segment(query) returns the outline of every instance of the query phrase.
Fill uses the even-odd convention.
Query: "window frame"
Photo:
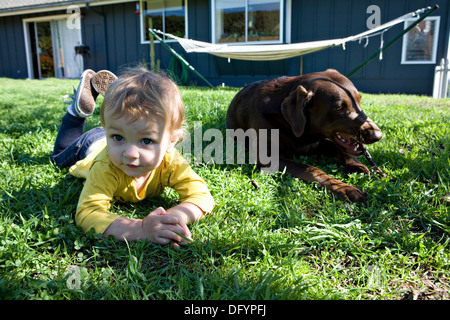
[[[289,32],[285,30],[285,26],[290,26],[290,24],[285,24],[287,17],[285,17],[286,8],[290,8],[290,0],[277,0],[280,4],[280,22],[279,20],[280,29],[279,40],[253,41],[231,42],[221,43],[220,44],[216,38],[216,0],[211,0],[211,43],[217,44],[234,45],[262,44],[282,44],[284,40],[285,34],[289,34]],[[246,25],[245,34],[245,38],[248,39],[248,25],[247,21],[248,17],[248,4],[249,0],[245,0],[245,27]],[[286,40],[290,42],[290,38]]]
[[[432,16],[424,19],[422,22],[427,21],[434,21],[434,31],[432,47],[431,54],[431,60],[407,60],[407,59],[409,32],[403,36],[402,45],[401,60],[401,64],[409,65],[416,64],[436,64],[437,50],[439,42],[440,16]],[[414,21],[417,19],[408,19],[404,21],[404,30],[409,26],[408,22]]]
[[[141,37],[141,44],[149,44],[151,40],[146,40],[145,37],[144,30],[145,24],[144,20],[143,3],[146,0],[139,0],[140,31]],[[188,0],[184,0],[185,2],[184,14],[185,20],[185,34],[184,38],[188,38]],[[166,42],[176,42],[177,40],[162,37],[165,43]],[[155,39],[153,43],[159,43],[160,41]],[[165,9],[166,8],[162,8],[164,15]],[[165,32],[165,29],[161,31]]]

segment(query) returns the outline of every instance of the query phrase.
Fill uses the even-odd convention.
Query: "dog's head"
[[[320,134],[332,141],[347,153],[359,157],[363,152],[362,144],[370,144],[382,139],[382,133],[378,126],[368,117],[364,113],[360,105],[361,96],[351,81],[335,70],[330,69],[324,72],[316,73],[303,77],[301,82],[284,100],[281,107],[283,115],[290,125],[295,136],[301,137],[306,131],[311,134]]]

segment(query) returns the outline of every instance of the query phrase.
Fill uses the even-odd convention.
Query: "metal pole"
[[[418,19],[401,33],[386,45],[385,46],[381,48],[359,66],[347,75],[348,79],[349,78],[359,71],[378,55],[389,47],[398,40],[405,34],[408,32],[427,17],[428,16],[439,8],[440,7],[436,4],[433,8],[429,7],[427,8],[428,10]]]
[[[151,29],[149,29],[150,33],[158,40],[162,43],[164,47],[170,51],[174,56],[184,64],[196,75],[200,78],[206,83],[207,83],[209,87],[214,88],[212,84],[199,73],[181,56],[173,49],[164,42],[161,37],[160,37]]]
[[[155,71],[155,59],[154,40],[154,36],[150,33],[149,37],[150,45],[150,70]],[[153,24],[151,16],[150,18],[149,16],[148,21],[149,28],[150,30],[153,28]]]

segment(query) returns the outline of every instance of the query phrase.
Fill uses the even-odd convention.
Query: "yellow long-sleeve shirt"
[[[171,187],[178,193],[180,202],[189,202],[195,204],[206,213],[211,212],[214,206],[214,201],[203,179],[194,172],[187,162],[175,148],[171,152],[166,153],[159,167],[154,170],[138,195],[133,179],[112,164],[109,158],[105,142],[97,151],[90,154],[84,159],[79,161],[68,170],[74,176],[86,179],[85,183],[80,196],[75,217],[76,224],[81,227],[84,232],[89,232],[93,227],[96,233],[103,233],[114,220],[120,217],[109,211],[113,199],[120,202],[138,202],[148,197],[152,197],[161,193],[165,187]]]

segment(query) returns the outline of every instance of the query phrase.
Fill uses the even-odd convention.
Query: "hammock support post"
[[[428,16],[439,8],[440,7],[436,4],[433,8],[429,7],[427,8],[428,10],[422,15],[413,23],[396,37],[387,44],[378,50],[371,56],[359,66],[349,73],[347,76],[349,78],[359,71],[364,67],[372,60],[382,52],[385,50],[398,40],[405,34],[408,32],[427,17]]]
[[[173,49],[163,41],[161,37],[160,37],[155,33],[153,29],[149,29],[149,31],[156,39],[160,41],[161,44],[173,54],[175,58],[176,58],[182,63],[187,66],[189,70],[190,70],[197,76],[203,80],[209,87],[214,88],[212,84],[199,73],[181,56]]]

